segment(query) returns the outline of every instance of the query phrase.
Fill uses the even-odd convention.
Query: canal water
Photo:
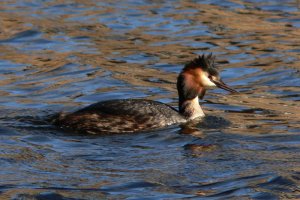
[[[193,1],[159,0],[121,1],[107,0],[103,1],[81,0],[66,1],[60,0],[7,0],[0,3],[0,190],[0,199],[74,200],[107,199],[284,199],[300,199],[300,24],[299,1],[285,0],[262,1],[258,0],[213,0]],[[231,123],[208,126],[199,124],[189,128],[184,128],[176,125],[159,130],[134,134],[108,135],[81,135],[65,132],[51,125],[47,120],[51,116],[62,111],[70,112],[98,101],[125,98],[146,98],[177,106],[176,76],[184,64],[203,53],[216,55],[216,63],[224,81],[241,93],[233,95],[219,89],[209,90],[201,104],[207,116],[218,116]]]

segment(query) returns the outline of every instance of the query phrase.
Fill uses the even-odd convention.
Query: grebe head
[[[183,69],[179,75],[177,81],[177,87],[179,98],[179,111],[185,115],[186,117],[190,119],[201,116],[205,116],[198,102],[198,97],[203,98],[207,89],[218,87],[228,91],[232,93],[239,93],[233,89],[228,86],[222,81],[216,68],[214,63],[215,57],[211,53],[207,56],[203,55],[198,57],[185,65]]]
[[[206,90],[218,87],[228,91],[232,93],[238,93],[237,91],[231,88],[222,81],[217,70],[215,66],[215,56],[211,54],[207,56],[203,55],[198,57],[187,64],[185,66],[180,74],[178,78],[178,82],[185,82],[181,84],[177,83],[177,87],[181,86],[184,91],[184,93],[188,94],[194,93],[190,96],[195,96],[197,93],[200,98],[203,98]]]

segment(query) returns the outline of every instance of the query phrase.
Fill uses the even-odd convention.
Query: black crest
[[[205,71],[209,71],[213,69],[215,70],[215,66],[214,62],[215,60],[215,56],[212,55],[212,53],[206,56],[205,54],[199,56],[185,65],[184,69],[189,69],[200,68],[204,70]]]
[[[188,69],[193,69],[200,68],[204,71],[208,72],[211,75],[218,76],[219,74],[215,66],[215,56],[212,55],[212,53],[208,55],[203,54],[199,56],[185,65],[183,69],[183,71],[187,70]]]

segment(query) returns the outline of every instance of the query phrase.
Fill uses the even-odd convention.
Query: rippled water
[[[0,199],[291,199],[300,199],[300,103],[300,64],[300,22],[299,1],[286,0],[282,1],[237,0],[173,1],[146,0],[140,1],[59,1],[12,0],[0,2],[0,106],[1,110],[0,123]],[[207,115],[221,116],[232,122],[229,127],[202,128],[198,126],[188,130],[175,125],[162,130],[144,133],[107,136],[88,136],[65,133],[45,122],[46,117],[61,111],[71,111],[97,101],[116,98],[144,98],[156,100],[176,106],[177,96],[175,84],[176,76],[183,64],[200,54],[211,52],[215,54],[224,81],[242,93],[237,95],[229,95],[224,91],[217,89],[208,92],[202,104]]]

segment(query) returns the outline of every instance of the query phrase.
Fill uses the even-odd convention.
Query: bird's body
[[[123,99],[117,100],[110,100],[96,103],[68,115],[62,115],[59,121],[60,125],[65,128],[71,130],[78,132],[84,132],[92,134],[98,134],[100,129],[104,133],[127,133],[159,128],[178,123],[185,123],[187,120],[172,107],[160,102],[141,99]]]
[[[215,68],[213,63],[214,59],[213,55],[205,56],[204,55],[195,59],[186,65],[185,66],[179,75],[177,81],[177,87],[179,99],[179,110],[160,102],[143,99],[131,99],[111,100],[99,102],[69,114],[62,114],[55,120],[55,124],[64,129],[82,133],[96,134],[103,133],[123,133],[136,132],[160,128],[174,124],[185,123],[192,120],[204,117],[204,113],[199,103],[198,97],[203,98],[206,90],[212,87],[219,87],[232,92],[236,92],[221,81]]]

